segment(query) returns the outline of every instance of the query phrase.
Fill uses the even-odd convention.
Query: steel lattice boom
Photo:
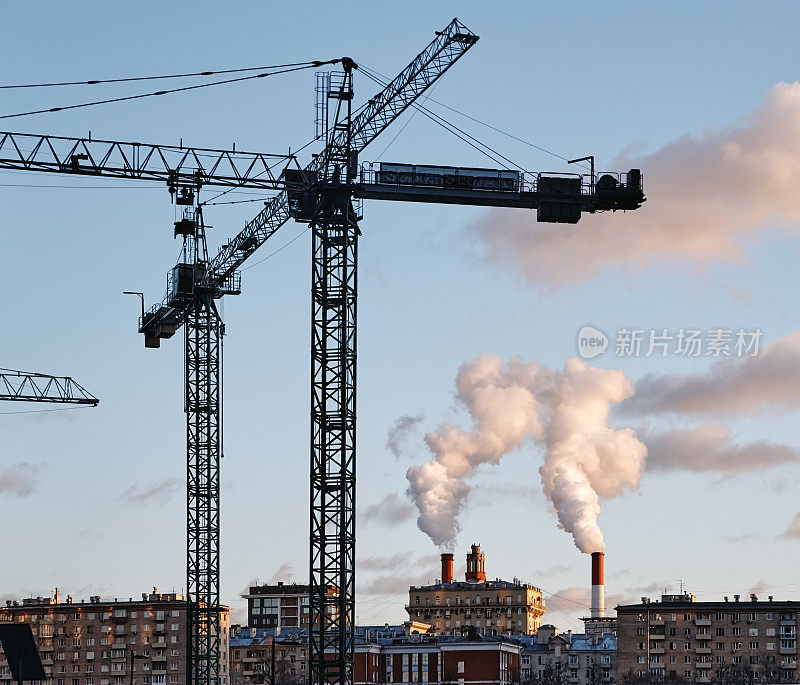
[[[282,185],[272,170],[277,166],[284,166],[291,156],[231,150],[226,150],[99,140],[7,132],[0,132],[0,169],[53,172],[94,176],[159,181],[175,186],[188,186],[241,187],[273,189]]]
[[[97,406],[100,401],[70,377],[59,377],[46,374],[7,370],[1,370],[0,375],[0,400],[22,401],[73,404]]]

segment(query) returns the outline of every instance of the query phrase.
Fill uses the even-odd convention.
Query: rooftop
[[[410,586],[410,592],[417,591],[435,591],[458,590],[468,591],[481,590],[502,590],[529,589],[541,592],[540,588],[534,586],[517,580],[508,581],[496,579],[492,581],[475,582],[457,581],[446,583],[438,582],[430,585],[422,586]]]

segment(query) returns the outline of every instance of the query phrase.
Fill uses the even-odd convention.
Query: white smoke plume
[[[496,464],[505,454],[529,441],[545,444],[545,462],[540,471],[544,492],[552,502],[562,528],[573,535],[577,548],[586,553],[604,549],[603,536],[597,524],[600,497],[615,497],[637,486],[647,450],[630,429],[612,429],[608,423],[609,407],[633,395],[633,386],[622,372],[597,369],[577,359],[568,360],[563,371],[554,373],[536,362],[523,362],[515,356],[505,366],[498,357],[484,355],[462,365],[457,376],[457,399],[467,408],[475,426],[470,432],[447,424],[424,438],[433,456],[432,460],[408,470],[409,494],[419,510],[418,526],[441,548],[452,549],[459,530],[458,516],[469,493],[469,485],[464,481],[483,463]]]
[[[487,246],[489,259],[517,267],[532,284],[557,286],[589,280],[605,267],[627,265],[642,268],[670,261],[700,267],[716,262],[743,262],[746,258],[743,243],[776,225],[797,224],[800,219],[800,196],[795,183],[800,174],[800,83],[779,83],[771,89],[760,105],[747,119],[722,130],[711,130],[695,136],[685,135],[651,154],[637,157],[625,156],[609,165],[621,171],[633,167],[642,169],[647,200],[643,207],[625,216],[609,213],[587,216],[574,226],[536,222],[535,214],[511,210],[491,210],[474,227]]]

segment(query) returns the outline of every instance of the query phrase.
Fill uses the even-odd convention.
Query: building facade
[[[272,677],[274,673],[274,682],[284,685],[303,685],[308,682],[308,630],[300,630],[262,629],[232,626],[230,633],[230,673],[231,685],[258,685],[273,682]]]
[[[549,683],[558,682],[577,685],[596,685],[616,683],[618,670],[617,655],[617,639],[612,630],[597,630],[581,634],[559,634],[557,629],[551,625],[543,625],[533,639],[525,644],[520,657],[520,679],[522,684],[531,683]]]
[[[0,610],[0,622],[30,623],[46,674],[52,685],[181,685],[187,681],[187,604],[179,594],[158,593],[155,587],[153,593],[143,594],[141,600],[103,601],[97,595],[88,601],[74,602],[70,596],[62,601],[57,589],[54,598],[39,597],[7,602]],[[221,636],[220,685],[228,685],[228,607],[221,607]],[[11,679],[11,672],[0,653],[0,681]]]
[[[430,624],[435,632],[441,634],[465,634],[473,630],[483,635],[533,634],[538,630],[545,612],[545,603],[540,589],[520,581],[486,580],[485,567],[485,556],[481,553],[479,545],[472,545],[472,550],[467,556],[467,572],[464,581],[455,581],[452,576],[452,554],[442,554],[442,580],[432,585],[409,587],[409,604],[405,607],[410,620]]]
[[[519,682],[519,658],[522,647],[520,642],[498,636],[468,639],[455,636],[414,636],[403,639],[357,641],[354,668],[354,685],[373,685],[377,683],[426,683],[430,685],[506,685]]]
[[[641,604],[617,606],[619,663],[619,678],[624,679],[679,679],[695,683],[726,682],[797,682],[797,636],[800,601],[758,601],[757,595],[751,595],[749,601],[740,601],[739,595],[716,602],[698,602],[692,594],[684,593],[676,595],[662,595],[660,602],[642,598]]]
[[[256,628],[275,629],[283,629],[308,628],[310,620],[309,586],[300,584],[286,584],[279,582],[275,585],[259,585],[250,587],[248,593],[241,595],[248,601],[248,626]],[[328,588],[329,599],[338,596],[337,591],[333,588]],[[327,610],[332,611],[333,607],[329,606]]]

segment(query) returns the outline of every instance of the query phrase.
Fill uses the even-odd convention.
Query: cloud
[[[778,537],[785,538],[796,539],[800,539],[800,512],[797,513],[782,534]]]
[[[157,501],[160,505],[170,500],[176,490],[183,482],[177,478],[170,478],[170,479],[159,481],[147,486],[132,485],[128,488],[119,496],[119,500],[129,503],[135,503],[140,504],[152,501]]]
[[[414,512],[414,507],[407,501],[403,499],[395,491],[386,495],[379,501],[366,507],[362,512],[361,516],[362,522],[366,523],[373,522],[382,524],[389,527],[397,526],[413,518]]]
[[[423,419],[423,415],[419,414],[414,416],[405,415],[398,418],[388,432],[385,445],[387,450],[394,455],[396,459],[400,459],[404,456],[403,449],[403,445],[409,434]]]
[[[647,469],[654,471],[670,471],[713,472],[731,475],[774,467],[783,464],[800,461],[800,452],[795,448],[765,440],[751,442],[739,445],[731,441],[730,428],[723,424],[706,424],[700,426],[648,435],[644,438],[648,449]]]
[[[754,533],[743,533],[741,534],[729,535],[725,536],[725,541],[731,544],[738,544],[748,542],[759,537]]]
[[[575,564],[555,564],[545,569],[534,571],[533,576],[535,578],[542,577],[546,578],[567,573],[575,568]]]
[[[36,479],[39,467],[36,465],[25,462],[21,462],[11,465],[0,470],[0,495],[14,496],[20,498],[29,496],[34,490],[36,486]]]
[[[706,371],[686,375],[648,374],[636,383],[636,395],[620,406],[619,413],[643,415],[669,413],[696,416],[751,416],[787,410],[800,407],[800,332],[794,332],[780,339],[767,343],[756,357],[732,357],[716,362]]]
[[[584,217],[577,225],[536,223],[535,213],[516,210],[490,210],[473,226],[476,233],[487,246],[489,259],[514,266],[534,285],[557,285],[588,281],[605,268],[627,265],[642,269],[669,261],[699,268],[718,262],[738,263],[747,259],[744,244],[778,224],[795,224],[800,218],[800,196],[795,185],[800,173],[800,83],[778,83],[767,94],[758,109],[736,125],[678,138],[651,154],[636,157],[625,155],[613,163],[614,169],[642,168],[647,203],[631,214],[607,213]]]
[[[359,558],[357,563],[359,571],[367,572],[372,571],[383,571],[394,570],[400,568],[416,568],[420,567],[431,568],[435,568],[441,559],[435,555],[427,555],[420,557],[415,557],[414,552],[398,552],[393,554],[380,556],[376,555]]]

